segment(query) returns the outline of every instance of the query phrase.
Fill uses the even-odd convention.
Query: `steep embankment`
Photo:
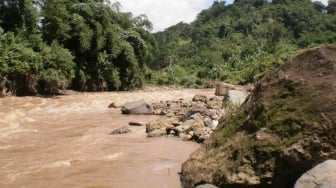
[[[311,49],[284,64],[261,79],[257,84],[255,90],[239,111],[237,115],[222,123],[220,127],[207,144],[194,153],[182,167],[182,179],[184,187],[190,187],[207,182],[223,187],[292,187],[296,179],[304,172],[323,160],[336,157],[336,45],[331,45],[326,47]]]

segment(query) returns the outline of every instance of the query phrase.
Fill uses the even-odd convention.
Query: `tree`
[[[49,0],[43,9],[44,14],[43,29],[44,38],[50,43],[55,40],[73,53],[75,57],[76,67],[75,79],[73,81],[73,87],[78,90],[101,91],[107,89],[117,89],[124,90],[142,86],[143,75],[142,70],[146,68],[146,62],[154,51],[153,45],[157,44],[147,40],[154,40],[148,36],[146,29],[150,29],[152,25],[144,14],[134,18],[131,13],[120,13],[118,4],[110,5],[95,1],[77,1],[63,0],[55,1]],[[119,80],[115,79],[119,76]]]
[[[33,33],[37,32],[38,27],[37,22],[38,24],[38,15],[36,7],[33,6],[33,1],[31,0],[1,0],[0,3],[0,25],[4,30],[5,32],[10,31],[17,33],[22,30],[27,33]]]
[[[335,14],[336,12],[336,0],[330,0],[328,1],[327,12],[330,14]]]
[[[40,52],[43,64],[42,65],[42,70],[39,71],[38,76],[38,83],[37,88],[40,94],[58,94],[58,88],[65,89],[70,85],[71,81],[74,76],[75,64],[73,61],[73,57],[70,52],[66,49],[62,48],[57,42],[52,42],[51,46],[43,45],[42,47],[42,51]]]
[[[12,33],[1,33],[1,41],[2,47],[0,50],[0,62],[2,70],[2,85],[6,85],[9,92],[16,95],[34,95],[38,93],[35,87],[37,78],[36,79],[36,74],[41,68],[41,58],[38,53],[37,53],[27,46],[27,44],[20,38],[16,36]]]

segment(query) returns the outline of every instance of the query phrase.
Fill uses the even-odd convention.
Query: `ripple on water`
[[[115,153],[108,155],[104,156],[103,159],[104,160],[108,161],[112,161],[116,160],[121,157],[123,153],[121,152],[117,153]]]
[[[63,167],[67,167],[71,166],[71,160],[66,160],[62,161],[57,161],[50,164],[46,165],[47,168],[56,168]]]
[[[171,100],[183,97],[191,98],[193,94],[189,92],[177,91],[159,91],[151,93],[142,92],[126,93],[93,93],[62,96],[56,99],[32,97],[20,98],[6,98],[0,101],[1,105],[0,114],[0,167],[7,167],[0,172],[0,187],[73,187],[80,182],[82,187],[96,186],[115,187],[180,187],[179,178],[177,174],[180,169],[180,164],[187,159],[188,155],[199,146],[191,143],[179,142],[178,140],[168,138],[146,139],[145,127],[131,127],[132,133],[126,135],[110,136],[110,131],[128,124],[130,120],[139,121],[150,121],[157,117],[147,116],[125,116],[120,114],[120,110],[107,108],[111,102],[116,101],[123,103],[143,98],[148,102],[157,102],[161,100]],[[65,183],[61,185],[58,177],[64,177]]]
[[[33,132],[35,133],[39,131],[36,129],[29,128],[22,126],[23,124],[28,123],[35,122],[35,119],[32,118],[26,115],[26,113],[25,113],[20,110],[15,110],[4,113],[0,113],[0,132],[1,138],[4,138],[9,139],[13,137],[13,135],[17,135],[19,133],[24,133]]]

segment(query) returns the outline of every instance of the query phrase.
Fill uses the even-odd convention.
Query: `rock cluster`
[[[162,116],[146,125],[146,131],[149,137],[157,137],[165,135],[178,136],[184,141],[191,140],[201,143],[210,136],[210,135],[217,127],[219,119],[223,116],[222,102],[222,98],[216,96],[208,98],[207,96],[198,94],[193,97],[192,101],[186,101],[182,99],[175,101],[162,101],[158,103],[152,103],[154,114]]]

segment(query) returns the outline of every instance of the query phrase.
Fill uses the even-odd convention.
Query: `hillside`
[[[313,166],[324,160],[336,158],[336,118],[336,45],[332,45],[313,49],[304,52],[263,77],[256,85],[255,89],[236,115],[225,121],[221,122],[219,128],[205,146],[194,153],[182,167],[182,179],[184,187],[192,187],[197,184],[210,183],[222,187],[293,187],[295,181],[302,174]]]
[[[224,1],[215,1],[211,7],[199,13],[196,20],[190,24],[180,23],[167,29],[163,32],[153,34],[149,32],[152,25],[145,15],[134,16],[129,12],[120,12],[121,3],[108,4],[108,1],[96,0],[64,0],[54,1],[32,0],[23,1],[13,0],[0,1],[0,39],[2,46],[0,46],[0,96],[7,95],[19,95],[58,94],[60,89],[71,89],[79,91],[99,91],[130,90],[142,87],[146,84],[173,84],[191,87],[203,85],[210,80],[218,80],[242,84],[256,81],[263,75],[297,54],[299,50],[336,42],[336,0],[330,0],[328,6],[308,0],[235,0],[233,4],[226,5]]]
[[[156,33],[155,35],[159,45],[160,54],[154,67],[164,72],[168,77],[160,82],[175,83],[185,85],[198,85],[203,83],[208,80],[220,80],[228,82],[241,83],[253,82],[268,71],[278,66],[287,60],[295,56],[298,50],[318,46],[322,44],[328,44],[336,41],[336,15],[334,9],[336,3],[333,1],[329,1],[329,6],[325,6],[319,2],[312,2],[309,0],[274,0],[271,2],[263,0],[237,0],[232,4],[226,6],[225,1],[215,1],[211,7],[199,13],[196,20],[192,24],[180,23],[167,29],[163,32]]]

